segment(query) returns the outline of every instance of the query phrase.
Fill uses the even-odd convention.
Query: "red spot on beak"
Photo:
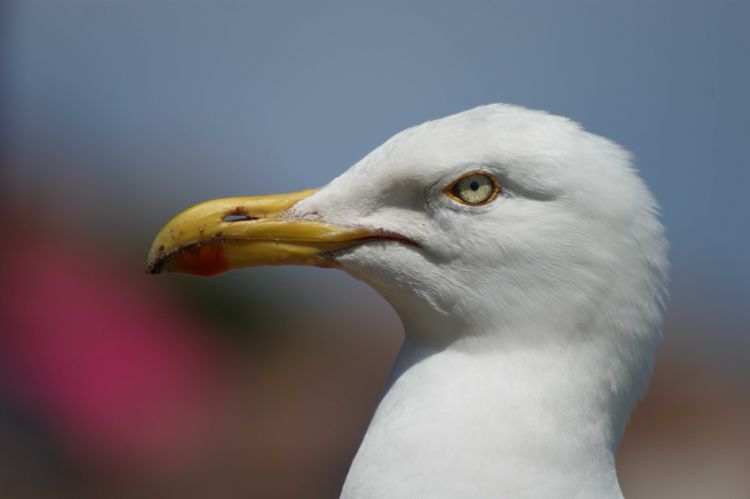
[[[182,249],[177,253],[170,257],[169,266],[172,272],[184,273],[188,274],[204,276],[212,276],[220,274],[229,270],[229,265],[224,255],[222,244],[210,243],[190,246]]]

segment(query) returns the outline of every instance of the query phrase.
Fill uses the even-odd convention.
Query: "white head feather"
[[[631,165],[630,155],[615,143],[587,132],[567,118],[496,103],[416,126],[397,134],[327,186],[295,206],[293,215],[386,230],[417,242],[418,247],[382,240],[339,252],[335,258],[344,269],[373,286],[393,305],[405,324],[406,342],[390,385],[353,464],[343,492],[346,497],[619,497],[613,460],[629,413],[645,390],[659,339],[667,270],[666,245],[655,200]],[[503,190],[496,200],[484,206],[464,206],[444,194],[443,189],[467,172],[479,169],[496,176]]]

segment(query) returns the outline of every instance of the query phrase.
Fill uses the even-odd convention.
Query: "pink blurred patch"
[[[24,245],[12,245],[3,249],[2,331],[0,335],[0,382],[19,404],[54,431],[69,450],[85,458],[161,466],[177,463],[208,440],[225,381],[220,352],[177,305],[165,297],[158,287],[154,277],[135,272],[123,272],[123,263],[62,246],[52,241],[25,241]]]

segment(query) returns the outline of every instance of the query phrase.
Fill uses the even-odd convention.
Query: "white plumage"
[[[388,387],[353,462],[342,493],[345,498],[368,499],[539,497],[621,498],[615,470],[615,454],[631,409],[645,390],[659,339],[667,270],[666,245],[655,201],[632,167],[628,153],[614,143],[587,132],[568,119],[498,103],[413,127],[395,136],[324,188],[280,195],[227,198],[204,202],[177,215],[157,234],[148,256],[150,273],[164,270],[210,275],[248,266],[290,264],[337,266],[370,284],[392,304],[405,324],[405,342]]]
[[[334,258],[346,271],[370,284],[393,305],[403,322],[407,336],[391,380],[348,474],[342,496],[348,498],[622,497],[615,472],[615,454],[630,412],[646,388],[659,339],[667,270],[666,245],[655,200],[630,164],[630,155],[615,143],[587,132],[568,119],[500,103],[481,107],[402,131],[315,194],[297,203],[289,216],[387,231],[407,238],[418,245],[380,240],[338,251]],[[503,191],[487,205],[466,206],[445,195],[444,189],[463,174],[479,169],[497,177]]]

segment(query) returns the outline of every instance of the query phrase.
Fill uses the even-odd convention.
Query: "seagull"
[[[661,333],[668,270],[667,245],[657,203],[632,165],[631,155],[620,146],[563,117],[507,104],[490,104],[400,131],[323,188],[288,194],[227,198],[201,203],[177,215],[158,233],[148,254],[148,271],[212,275],[243,267],[289,264],[339,268],[368,284],[392,304],[403,324],[406,336],[389,381],[343,485],[342,498],[621,498],[614,460],[631,410],[646,391]]]

